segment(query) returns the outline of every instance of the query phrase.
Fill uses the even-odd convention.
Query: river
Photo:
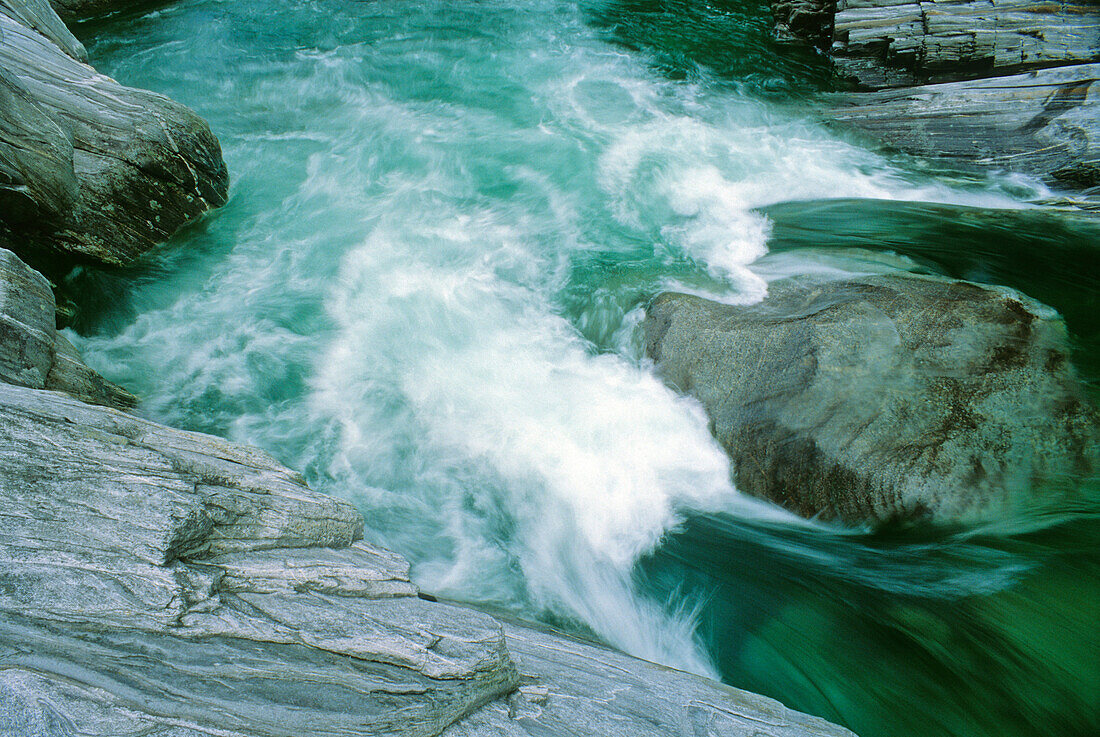
[[[1100,225],[1032,204],[1052,193],[1023,176],[958,172],[881,151],[815,114],[817,95],[838,86],[821,56],[773,41],[764,3],[631,0],[525,1],[186,0],[78,27],[96,67],[124,83],[159,91],[196,109],[219,136],[232,178],[229,204],[125,272],[79,270],[67,282],[82,309],[70,334],[93,367],[143,398],[138,413],[168,424],[258,445],[305,475],[313,488],[349,499],[364,513],[368,539],[405,554],[425,591],[538,618],[657,662],[716,677],[850,727],[865,737],[1092,735],[1100,733],[1100,527],[1095,509],[1075,510],[1040,530],[865,530],[804,520],[739,493],[699,406],[664,387],[641,355],[638,326],[646,299],[669,288],[737,303],[755,303],[777,276],[821,269],[860,273],[925,270],[1017,288],[1061,310],[1074,336],[1078,368],[1096,386],[1100,304]]]

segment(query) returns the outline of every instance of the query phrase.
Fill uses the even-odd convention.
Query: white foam
[[[136,290],[141,314],[114,334],[79,340],[90,363],[143,395],[143,412],[173,424],[210,429],[262,446],[307,473],[320,489],[353,500],[365,514],[369,537],[412,558],[415,578],[429,591],[575,619],[629,652],[696,672],[713,672],[693,637],[694,610],[648,600],[632,584],[633,567],[691,510],[724,512],[784,524],[809,524],[732,489],[726,457],[711,437],[701,409],[663,386],[636,356],[638,309],[626,316],[613,340],[621,355],[596,354],[563,314],[559,293],[569,285],[571,260],[587,251],[636,253],[651,244],[653,269],[678,258],[703,265],[729,301],[759,300],[772,273],[791,269],[789,261],[760,268],[771,226],[754,208],[790,199],[861,197],[1014,205],[997,191],[962,192],[908,173],[818,128],[728,91],[663,80],[635,56],[602,41],[571,7],[554,6],[552,30],[543,8],[510,12],[494,6],[492,28],[511,21],[504,44],[478,35],[468,46],[430,46],[431,33],[412,25],[380,34],[387,42],[311,52],[307,38],[282,51],[285,67],[255,80],[245,102],[257,128],[221,137],[234,174],[234,200],[207,228],[218,247],[202,262],[203,277],[182,273]],[[228,127],[246,125],[238,95],[210,94],[204,114]],[[304,395],[270,397],[295,372],[308,375]],[[498,64],[466,77],[454,71],[472,57]],[[462,84],[447,101],[424,98],[428,82],[433,90]]]

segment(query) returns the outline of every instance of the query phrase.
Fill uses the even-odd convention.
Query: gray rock
[[[1100,64],[1086,64],[1038,70],[1013,76],[932,85],[835,97],[829,115],[905,152],[968,165],[978,165],[1028,173],[1051,182],[1084,189],[1100,184]]]
[[[752,307],[729,306],[682,294],[661,294],[649,307],[644,325],[647,351],[668,383],[700,400],[710,416],[714,434],[733,459],[738,487],[801,513],[856,522],[923,519],[938,523],[966,523],[1009,518],[1074,498],[1100,471],[1100,425],[1069,365],[1064,326],[1053,311],[1011,291],[933,277],[889,275],[836,281],[797,277],[770,284],[768,298]]]
[[[208,210],[226,202],[228,177],[218,144],[205,122],[186,108],[160,95],[123,86],[81,62],[80,50],[60,34],[57,18],[29,0],[3,0],[0,28],[0,235],[27,257],[62,255],[109,264],[126,264]]]
[[[0,0],[0,13],[46,37],[74,59],[81,62],[88,62],[88,57],[85,49],[53,10],[48,0]]]
[[[141,724],[159,720],[201,729],[241,729],[250,734],[434,734],[469,711],[515,687],[515,674],[499,624],[487,615],[418,598],[401,558],[359,542],[363,519],[348,503],[311,491],[298,476],[259,451],[200,434],[176,431],[110,409],[86,405],[60,394],[0,384],[0,514],[5,520],[5,535],[0,541],[0,669],[18,669],[31,677],[87,689],[94,703],[142,712]],[[34,709],[24,704],[11,719],[31,719]]]
[[[772,0],[771,5],[778,34],[784,40],[802,40],[826,50],[832,44],[834,17],[836,9],[836,0]]]
[[[1005,75],[1029,69],[1075,64],[1100,60],[1100,12],[1093,2],[1039,2],[1035,0],[838,0],[833,21],[833,44],[830,52],[840,72],[858,80],[864,87],[877,88]]]
[[[132,394],[106,380],[84,364],[78,353],[65,337],[55,330],[55,310],[54,297],[48,281],[21,261],[10,251],[0,248],[0,381],[35,388],[44,388],[66,392],[87,402],[120,408],[133,408],[137,400]]]
[[[1027,0],[771,0],[779,31],[827,48],[838,72],[866,89],[909,88],[904,90],[840,96],[830,114],[905,152],[1027,173],[1059,185],[1082,190],[1100,186],[1100,108],[1096,83],[1100,59],[1100,7],[1091,2],[1039,2]]]
[[[552,630],[518,622],[505,622],[505,631],[510,651],[519,669],[522,683],[514,693],[487,706],[443,732],[446,737],[541,737],[561,735],[599,735],[603,737],[663,737],[685,735],[693,737],[852,737],[852,733],[822,719],[792,711],[772,699],[716,684],[709,680],[625,656],[599,645],[574,639]]]
[[[652,734],[811,735],[850,734],[817,719],[789,711],[772,701],[521,624],[503,625],[485,613],[420,597],[402,557],[360,541],[363,520],[348,503],[315,493],[296,475],[259,451],[201,434],[183,432],[51,392],[0,384],[0,514],[6,529],[0,540],[0,736],[194,737],[207,734],[275,737],[393,735],[491,735]],[[509,651],[514,646],[523,669],[522,681]]]

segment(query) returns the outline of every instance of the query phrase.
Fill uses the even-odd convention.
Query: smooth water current
[[[352,500],[365,515],[368,539],[404,553],[425,591],[534,616],[664,664],[715,676],[849,726],[863,735],[1092,735],[1100,731],[1100,563],[1096,517],[1082,515],[1032,534],[847,530],[804,521],[738,493],[700,408],[664,387],[639,355],[637,326],[645,300],[670,287],[741,303],[761,299],[771,277],[808,270],[875,271],[926,269],[1019,288],[1063,310],[1078,342],[1081,371],[1095,379],[1100,228],[1083,219],[1032,210],[1025,201],[1050,194],[1022,178],[946,172],[876,152],[814,117],[812,95],[834,84],[820,57],[772,42],[764,3],[494,1],[406,2],[189,0],[79,28],[96,66],[123,82],[165,93],[199,111],[220,138],[233,180],[230,203],[131,270],[72,274],[69,286],[82,307],[74,337],[93,367],[142,396],[141,413],[161,421],[258,445],[305,474],[314,488]]]

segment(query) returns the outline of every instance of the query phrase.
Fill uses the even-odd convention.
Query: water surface
[[[939,171],[871,149],[814,118],[812,96],[837,85],[820,56],[771,40],[766,9],[758,3],[618,2],[405,2],[187,0],[163,9],[109,19],[80,28],[97,66],[125,83],[168,93],[204,115],[221,141],[233,179],[229,204],[129,271],[75,273],[67,284],[82,304],[75,338],[93,366],[143,397],[139,412],[157,420],[258,445],[306,475],[313,488],[349,499],[364,512],[368,538],[409,556],[417,582],[435,594],[501,607],[588,634],[641,657],[725,679],[873,735],[1093,733],[1098,727],[1096,523],[1084,515],[1031,534],[843,530],[805,521],[738,493],[700,407],[664,388],[637,351],[641,307],[661,289],[683,289],[742,303],[760,300],[775,273],[824,268],[849,272],[928,270],[1016,287],[1065,311],[1088,376],[1096,376],[1096,228],[1068,216],[1052,215],[1054,226],[1005,226],[1016,240],[980,235],[1004,222],[990,208],[1009,208],[1019,224],[1036,222],[1027,201],[1050,193],[1019,177]]]

